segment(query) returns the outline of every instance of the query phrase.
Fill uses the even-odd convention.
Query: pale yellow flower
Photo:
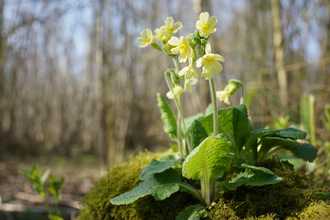
[[[175,22],[173,18],[174,17],[167,17],[165,21],[165,25],[161,26],[161,29],[171,35],[175,33],[180,29],[181,29],[182,25],[182,23],[180,22],[173,23]]]
[[[191,79],[186,79],[185,82],[185,89],[186,91],[190,91],[192,86],[192,85],[196,85],[198,81],[198,78],[196,78],[192,77]]]
[[[184,92],[186,91],[181,87],[182,86],[176,85],[172,88],[172,91],[167,92],[166,96],[170,99],[174,99],[175,95],[176,97],[178,96]],[[173,94],[172,92],[173,90]]]
[[[190,65],[188,66],[183,68],[178,74],[179,76],[183,76],[184,74],[186,80],[187,78],[188,80],[192,78],[198,78],[198,75],[195,69],[194,69],[192,65]]]
[[[163,49],[166,50],[164,51],[171,55],[175,55],[171,52],[171,49],[175,48],[175,46],[173,46],[168,43],[167,43],[163,45]]]
[[[242,85],[241,81],[235,79],[231,79],[223,91],[218,91],[217,90],[216,95],[220,101],[224,101],[226,104],[230,105],[229,97],[234,94],[236,90],[243,86],[243,83]]]
[[[230,103],[229,99],[230,95],[226,90],[226,89],[222,91],[218,91],[217,90],[216,95],[219,100],[224,102],[228,105],[230,105]]]
[[[176,47],[172,49],[171,48],[171,52],[174,54],[176,54],[180,53],[179,58],[179,62],[186,62],[187,59],[193,56],[193,51],[191,47],[189,45],[189,40],[182,36],[181,35],[180,39],[176,37],[171,37],[171,39],[167,42],[171,45]]]
[[[209,13],[208,12],[204,12],[199,15],[199,19],[196,23],[196,27],[199,31],[201,37],[207,38],[213,33],[216,31],[216,28],[214,27],[217,22],[217,20],[215,16],[209,17]]]
[[[159,28],[155,29],[155,31],[156,35],[154,35],[154,39],[158,41],[168,41],[170,39],[171,35],[163,30]]]
[[[137,38],[138,43],[142,44],[139,46],[141,47],[145,47],[152,43],[153,38],[152,31],[148,28],[146,29],[144,29],[141,33],[140,32],[141,36]]]
[[[218,74],[222,71],[223,67],[222,66],[219,62],[223,62],[225,61],[223,57],[221,55],[210,53],[207,54],[197,60],[196,65],[198,67],[204,66],[203,67],[203,71],[201,75],[203,77],[207,80],[212,79],[213,79],[213,74]]]

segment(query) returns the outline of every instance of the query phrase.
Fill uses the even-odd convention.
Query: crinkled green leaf
[[[194,121],[190,127],[190,130],[189,130],[191,141],[192,149],[195,149],[202,141],[208,137],[208,135],[204,128],[200,122],[196,120],[194,120]]]
[[[173,155],[169,155],[163,158],[158,161],[154,159],[153,158],[149,165],[146,165],[142,167],[143,171],[141,173],[139,177],[140,180],[144,180],[149,176],[156,173],[160,173],[170,168],[176,164],[177,163],[179,163],[183,161],[183,158],[176,159]]]
[[[170,138],[175,141],[176,141],[177,137],[177,126],[176,122],[175,117],[169,105],[162,95],[159,93],[157,93],[157,97],[158,107],[160,108],[161,112],[161,119],[162,119],[164,124],[163,128],[165,132],[169,134]]]
[[[235,107],[231,106],[230,107],[218,110],[218,116],[219,120],[218,120],[221,126],[232,135],[232,132],[230,132],[232,127],[233,126],[229,123],[232,122],[232,112],[234,108]],[[200,121],[202,125],[205,129],[208,135],[211,135],[213,132],[213,113],[211,113],[204,118],[200,120]],[[221,132],[221,130],[218,131]]]
[[[217,137],[208,137],[196,148],[188,155],[184,162],[183,167],[183,175],[188,178],[196,180],[200,180],[202,177],[208,179],[213,179],[219,175],[230,167],[233,155],[231,154],[229,149],[230,145],[227,141],[221,138]]]
[[[305,139],[307,134],[307,133],[302,131],[298,129],[289,127],[289,128],[282,129],[278,130],[274,130],[277,132],[273,135],[276,136],[284,138],[289,138],[294,140],[301,139]]]
[[[272,147],[279,146],[289,146],[296,145],[300,145],[302,144],[296,141],[297,140],[286,139],[279,137],[264,137],[266,138],[262,138],[261,141],[262,146],[267,146],[267,148],[271,149]]]
[[[233,134],[235,141],[235,148],[241,151],[242,148],[245,142],[245,139],[248,132],[250,128],[250,122],[248,118],[248,115],[247,110],[245,105],[239,105],[238,107],[234,109],[233,114]]]
[[[132,203],[138,199],[147,195],[152,195],[157,200],[163,200],[167,198],[172,194],[180,190],[179,183],[181,183],[180,177],[174,169],[170,168],[161,173],[157,173],[150,176],[143,182],[138,185],[137,187],[130,191],[111,199],[110,202],[115,205],[121,205],[128,204]]]
[[[235,148],[239,150],[243,147],[245,140],[247,134],[250,129],[250,120],[249,122],[246,106],[242,104],[237,107],[230,106],[230,107],[224,109],[220,109],[218,112],[219,133],[223,133],[227,138],[229,140],[234,141]],[[209,115],[202,119],[200,121],[202,125],[205,129],[209,136],[213,133],[213,114],[209,114]]]
[[[289,138],[290,139],[295,140],[299,139],[303,139],[306,137],[306,133],[298,129],[292,128],[287,128],[285,129],[274,130],[272,129],[267,129],[252,131],[247,134],[245,142],[245,146],[247,153],[252,153],[253,155],[254,161],[257,161],[257,148],[259,143],[258,141],[259,139],[261,144],[264,139],[267,143],[267,139],[264,138],[278,137],[283,139],[284,140]],[[262,152],[267,153],[266,151],[270,150],[272,148],[264,144],[266,146],[262,146]],[[289,141],[288,139],[287,144]]]
[[[197,204],[199,205],[192,205],[187,207],[181,212],[179,214],[176,218],[176,220],[200,220],[200,216],[199,212],[205,209],[205,206],[201,204]]]
[[[282,179],[281,177],[275,176],[273,172],[266,168],[253,166],[252,165],[242,164],[241,166],[246,169],[245,172],[240,172],[237,176],[232,178],[229,182],[223,182],[222,185],[229,190],[234,190],[238,187],[244,184],[244,185],[249,186],[259,186],[271,184],[275,184],[281,181]]]
[[[288,139],[289,138],[285,139],[280,137],[266,137],[261,139],[261,147],[259,151],[259,156],[261,151],[266,153],[272,149],[273,147],[290,146],[300,145],[302,144],[294,140]]]
[[[305,161],[313,162],[314,160],[317,156],[317,148],[312,145],[304,143],[304,144],[293,146],[284,146],[283,148],[292,152],[294,156],[295,156],[304,160]]]

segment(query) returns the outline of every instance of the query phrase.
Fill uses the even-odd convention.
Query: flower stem
[[[211,96],[213,108],[213,134],[215,137],[218,133],[218,110],[217,106],[216,91],[215,86],[214,79],[213,79],[209,80],[209,81],[211,93]]]
[[[180,111],[180,107],[178,101],[174,95],[174,100],[178,110],[177,130],[177,143],[179,150],[181,158],[184,155],[182,147],[181,129],[181,118],[182,116]],[[169,73],[170,75],[170,73],[166,71],[165,74],[165,79],[169,89],[172,93],[173,94],[174,94],[170,78]]]
[[[179,115],[181,115],[181,119],[183,127],[184,134],[186,134],[187,131],[184,120],[182,108],[182,104],[181,93],[177,101],[175,97],[176,107],[177,105]],[[173,57],[173,60],[176,72],[177,74],[180,70],[180,66],[177,57]],[[192,150],[192,149],[189,137],[187,137],[186,142],[187,142],[188,150],[189,154]],[[182,128],[181,127],[181,125],[178,119],[178,127]],[[182,130],[180,128],[180,130],[178,132]],[[180,136],[181,138],[181,133]]]
[[[215,84],[214,79],[213,79],[209,80],[209,81],[211,93],[211,96],[213,108],[213,132],[214,138],[218,133],[218,111],[216,93]],[[209,197],[210,202],[214,199],[215,193],[215,179],[211,180],[210,195],[210,199]]]
[[[244,104],[244,86],[242,83],[241,89],[241,93],[240,104]]]

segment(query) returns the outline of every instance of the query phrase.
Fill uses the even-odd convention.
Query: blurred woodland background
[[[164,71],[173,65],[171,58],[149,47],[140,49],[136,39],[145,27],[154,30],[164,24],[165,18],[171,16],[177,21],[181,21],[183,26],[176,36],[185,36],[195,31],[195,24],[200,13],[206,11],[218,18],[217,32],[210,37],[215,51],[225,57],[224,68],[220,76],[215,77],[217,90],[222,90],[230,78],[240,79],[245,85],[246,95],[252,100],[249,106],[249,113],[255,129],[260,129],[280,117],[290,116],[290,123],[300,124],[300,101],[303,94],[311,94],[315,96],[315,123],[317,136],[325,141],[330,139],[326,126],[319,118],[324,117],[325,104],[330,101],[330,0],[281,0],[254,1],[238,0],[234,1],[222,0],[13,0],[0,0],[0,155],[14,155],[18,156],[31,155],[54,154],[71,157],[89,154],[100,156],[107,166],[120,162],[130,154],[146,148],[153,150],[167,147],[171,142],[164,132],[156,99],[156,92],[160,92],[164,97],[168,90],[164,78]],[[184,95],[185,117],[204,111],[211,101],[207,82],[201,78],[189,95]],[[234,96],[231,100],[233,105],[239,105],[239,98]],[[219,102],[220,108],[226,105]]]

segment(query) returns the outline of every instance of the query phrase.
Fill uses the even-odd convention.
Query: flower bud
[[[205,51],[203,47],[200,45],[198,47],[198,54],[201,56],[205,55]]]

